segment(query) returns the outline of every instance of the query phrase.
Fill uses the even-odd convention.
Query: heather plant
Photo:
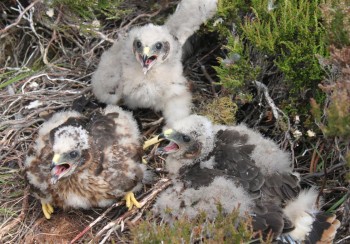
[[[141,221],[138,225],[131,229],[131,234],[133,243],[247,243],[254,240],[259,240],[259,238],[254,236],[252,231],[250,219],[243,221],[243,219],[238,217],[238,211],[233,211],[231,214],[225,215],[220,212],[216,219],[211,221],[207,219],[205,213],[200,214],[195,220],[189,220],[185,217],[176,220],[170,225],[163,223],[158,223],[149,216],[144,220]],[[263,241],[261,239],[262,243],[271,243],[270,240]]]
[[[276,85],[287,87],[288,93],[281,107],[287,112],[292,111],[306,113],[305,106],[300,106],[301,94],[309,94],[306,96],[315,98],[318,102],[322,102],[325,97],[317,85],[322,79],[324,72],[317,59],[316,55],[328,56],[325,38],[325,29],[321,21],[320,0],[309,1],[303,0],[283,0],[279,1],[263,0],[252,0],[250,1],[222,1],[219,12],[222,16],[222,22],[216,25],[219,32],[225,35],[229,34],[228,41],[226,47],[228,59],[221,59],[221,66],[215,69],[224,86],[236,90],[244,84],[249,84],[254,78],[269,82],[273,80]],[[277,70],[272,77],[270,70]]]

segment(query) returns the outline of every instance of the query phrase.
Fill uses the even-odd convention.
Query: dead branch
[[[267,86],[261,82],[257,81],[253,81],[253,82],[256,86],[259,91],[262,91],[266,100],[266,101],[271,108],[272,110],[272,112],[276,120],[280,119],[279,118],[278,110],[279,112],[279,110],[270,96],[268,90]]]
[[[39,2],[40,2],[40,0],[36,0],[33,2],[24,9],[22,10],[24,11],[20,11],[20,13],[14,23],[11,24],[6,26],[5,28],[0,30],[0,40],[2,37],[1,35],[5,33],[10,29],[18,25],[21,20],[26,12],[27,12],[31,9]]]
[[[164,118],[162,117],[158,119],[158,120],[147,123],[142,123],[142,128],[145,129],[150,128],[155,126],[159,126],[164,120]]]
[[[121,28],[121,30],[125,31],[125,30],[129,29],[131,25],[139,19],[142,18],[147,17],[151,18],[155,16],[160,13],[160,11],[163,9],[161,8],[156,11],[150,14],[140,14],[133,19],[126,25]]]
[[[212,94],[214,97],[218,97],[217,93],[215,91],[214,84],[215,82],[208,73],[204,65],[200,65],[202,71],[205,76],[210,83],[211,87],[210,85],[212,93]]]
[[[20,215],[16,218],[14,219],[8,224],[1,228],[0,229],[0,240],[2,240],[2,237],[6,234],[15,226],[22,223],[28,210],[28,203],[29,191],[29,187],[28,185],[25,189],[22,203],[22,207]]]
[[[104,218],[106,217],[107,213],[108,213],[114,208],[121,206],[122,204],[123,203],[120,202],[116,203],[111,206],[97,218],[92,222],[82,231],[70,242],[71,244],[76,242],[77,241],[82,237],[94,226]]]
[[[127,220],[136,215],[139,211],[139,209],[135,208],[131,209],[133,210],[128,211],[121,216],[115,220],[114,220],[109,223],[102,229],[97,233],[94,239],[89,242],[89,243],[93,243],[97,242],[106,231],[108,231],[106,235],[102,241],[101,240],[100,244],[105,243],[105,242],[109,237],[115,229],[122,227],[123,223]],[[157,195],[164,190],[172,183],[170,179],[164,178],[160,180],[159,180],[152,189],[150,193],[150,194],[143,198],[140,202],[141,208],[144,208],[144,206],[150,204]]]

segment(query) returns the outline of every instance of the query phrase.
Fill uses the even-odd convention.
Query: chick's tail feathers
[[[301,191],[299,195],[296,199],[292,200],[288,203],[284,209],[284,213],[292,222],[295,227],[293,231],[286,233],[288,237],[298,242],[311,243],[309,244],[316,243],[321,244],[332,243],[340,224],[335,215],[322,212],[316,207],[316,203],[318,192],[313,188]]]
[[[315,219],[312,225],[312,228],[310,232],[305,241],[306,244],[310,243],[310,244],[314,243],[323,244],[333,243],[333,240],[335,237],[337,230],[340,226],[340,221],[335,218],[337,217],[333,214],[325,213],[326,212],[321,212],[316,214]]]
[[[213,17],[217,10],[218,0],[182,0],[179,4],[174,14],[169,17],[165,23],[171,34],[177,38],[181,44],[184,44],[188,37],[192,35],[196,31],[199,29],[200,25],[209,19]]]

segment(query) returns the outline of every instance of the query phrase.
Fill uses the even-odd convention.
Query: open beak
[[[164,139],[168,139],[169,135],[170,135],[175,132],[173,131],[175,130],[169,129],[160,134],[144,142],[143,147],[144,150],[151,146],[160,142],[164,140]]]
[[[52,160],[51,167],[51,176],[52,174],[51,182],[54,184],[56,184],[59,179],[61,178],[72,169],[72,165],[70,163],[64,162],[66,161],[61,162],[61,155],[57,154],[55,154]]]
[[[150,52],[150,48],[146,46],[147,47],[144,47],[142,55],[139,56],[140,60],[143,70],[143,71],[145,75],[156,62],[157,60],[157,55],[151,55]]]
[[[178,135],[179,134],[175,131],[171,129],[169,129],[167,130],[155,137],[151,139],[146,141],[144,144],[143,149],[145,149],[151,146],[164,140],[170,141],[169,142],[169,144],[167,146],[163,147],[157,149],[156,154],[166,154],[177,151],[179,149],[179,145],[176,142],[176,138]]]

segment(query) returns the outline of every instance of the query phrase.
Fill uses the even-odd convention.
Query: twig
[[[121,30],[125,30],[129,28],[134,22],[141,18],[148,17],[150,18],[156,16],[162,9],[161,7],[160,9],[151,14],[140,14],[133,19],[126,25],[121,28]]]
[[[312,173],[316,172],[317,165],[319,158],[319,156],[323,150],[324,146],[324,144],[322,143],[320,148],[319,153],[317,153],[317,149],[320,143],[320,139],[319,139],[316,144],[316,146],[312,155],[312,156],[310,164],[310,173]]]
[[[88,30],[90,31],[97,35],[104,41],[106,41],[113,44],[116,41],[110,38],[106,35],[101,32],[98,31],[92,28]],[[79,30],[81,29],[81,26],[74,24],[69,24],[71,23],[67,24],[71,27],[73,27]]]
[[[287,131],[285,133],[285,139],[283,140],[287,140],[289,143],[291,149],[292,157],[292,159],[293,163],[295,158],[294,151],[294,144],[291,138],[290,134],[291,126],[289,118],[283,111],[276,106],[273,100],[270,96],[268,92],[268,89],[266,85],[258,81],[253,81],[254,85],[255,84],[259,91],[263,90],[264,96],[269,106],[271,107],[273,115],[277,121],[279,117],[279,113],[283,115],[284,119],[285,117],[287,122],[288,127]]]
[[[122,205],[119,201],[118,203],[114,204],[108,208],[105,212],[88,225],[86,228],[73,238],[74,239],[70,241],[71,244],[76,242],[78,240],[83,236],[85,235],[87,231],[88,231],[95,225],[103,219],[107,214],[108,213],[114,208],[118,207]]]
[[[215,91],[214,85],[215,81],[211,78],[206,69],[204,65],[200,65],[202,71],[205,76],[210,83],[211,87],[212,93],[214,97],[218,97],[217,93]]]
[[[0,229],[0,240],[2,239],[3,235],[7,233],[15,226],[21,223],[26,215],[26,214],[28,210],[28,202],[29,190],[29,186],[25,188],[24,195],[22,203],[22,209],[20,214],[17,218],[13,219],[10,223]]]
[[[89,243],[93,243],[97,242],[102,235],[107,231],[108,231],[108,232],[104,238],[104,242],[110,236],[113,231],[109,230],[115,230],[121,223],[125,222],[126,219],[128,219],[138,213],[139,210],[135,208],[131,209],[133,210],[128,211],[121,216],[115,220],[114,220],[109,223],[101,230],[97,233],[94,239],[89,242]],[[154,199],[157,195],[165,189],[171,184],[171,180],[166,178],[163,178],[156,183],[152,190],[150,194],[145,197],[139,202],[142,208],[148,203]]]
[[[254,85],[255,84],[259,91],[263,90],[264,96],[269,106],[271,107],[273,115],[277,121],[279,117],[278,110],[279,110],[270,96],[268,92],[268,89],[266,85],[258,81],[253,81]]]
[[[6,26],[5,28],[0,30],[0,35],[4,34],[6,32],[10,29],[19,24],[19,23],[23,17],[26,12],[28,11],[35,5],[39,2],[40,2],[40,0],[36,0],[33,2],[24,9],[20,13],[14,23],[11,24]],[[1,39],[1,35],[0,37]]]
[[[309,174],[302,176],[303,181],[304,180],[305,180],[309,178],[316,177],[320,177],[325,175],[325,172],[318,172],[316,173]],[[329,169],[328,169],[327,173],[331,173],[332,172],[338,168],[344,166],[346,166],[346,162],[341,162],[343,163],[339,163],[334,165]]]
[[[147,123],[143,123],[142,126],[143,129],[149,128],[155,126],[159,126],[164,120],[164,118],[162,117],[157,120],[152,122]]]
[[[50,65],[48,66],[52,66],[52,64],[48,61],[47,56],[49,49],[54,40],[57,38],[57,33],[56,28],[53,28],[52,36],[50,40],[45,49],[44,48],[43,59],[44,63]],[[57,26],[62,17],[62,7],[61,5],[58,16],[54,23],[55,26]]]
[[[346,243],[343,241],[350,239],[350,235],[347,236],[341,239],[334,243],[338,244],[341,243]]]

